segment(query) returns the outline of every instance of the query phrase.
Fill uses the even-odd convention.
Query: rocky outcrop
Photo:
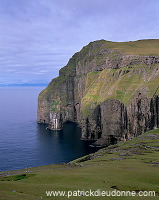
[[[100,132],[102,133],[100,138],[95,142],[95,145],[107,145],[116,143],[118,141],[124,141],[130,139],[139,135],[147,131],[152,129],[159,128],[159,96],[154,96],[156,97],[152,98],[143,97],[139,95],[139,97],[133,100],[130,105],[126,106],[124,104],[117,100],[107,100],[100,105],[101,113],[101,122],[100,126],[101,128]]]
[[[158,89],[159,83],[159,57],[155,55],[151,56],[145,55],[127,55],[125,51],[128,45],[129,49],[134,45],[127,43],[124,47],[117,49],[118,45],[112,48],[113,43],[102,40],[100,41],[92,42],[71,58],[66,66],[59,71],[59,76],[51,82],[47,88],[40,93],[38,101],[38,123],[44,123],[48,124],[48,127],[53,130],[62,129],[64,123],[68,121],[77,122],[82,130],[81,139],[96,140],[95,145],[108,145],[121,140],[126,140],[136,136],[148,130],[159,127],[159,93]]]

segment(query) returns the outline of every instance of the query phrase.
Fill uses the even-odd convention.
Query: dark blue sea
[[[89,147],[89,142],[80,140],[81,132],[80,128],[78,128],[76,124],[73,123],[65,124],[64,129],[60,131],[51,131],[47,129],[45,125],[41,125],[36,123],[37,117],[37,101],[39,92],[43,89],[42,87],[36,88],[38,87],[0,87],[0,171],[14,170],[45,165],[62,163],[67,162],[82,156],[96,151],[96,149]]]

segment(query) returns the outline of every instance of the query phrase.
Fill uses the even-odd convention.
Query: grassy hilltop
[[[146,39],[144,40],[133,41],[123,42],[114,42],[102,40],[100,41],[103,41],[105,47],[107,48],[119,50],[125,53],[125,54],[134,55],[141,55],[145,56],[149,55],[155,56],[159,56],[159,39]]]
[[[78,197],[70,197],[70,199],[114,199],[112,200],[126,199],[139,200],[144,199],[153,200],[158,199],[159,191],[158,183],[159,177],[159,129],[156,130],[150,131],[138,137],[124,143],[120,143],[116,146],[112,146],[102,149],[95,153],[76,160],[69,164],[53,165],[27,169],[23,170],[1,173],[0,184],[0,199],[5,200],[25,200],[54,199],[65,200],[69,198],[65,197],[47,197],[45,191],[51,190],[57,191],[57,190],[61,191],[88,190],[90,189],[95,190],[100,189],[106,191],[114,190],[137,191],[156,191],[156,197],[86,197],[82,196]]]
[[[74,54],[66,66],[60,69],[58,77],[52,80],[48,87],[42,91],[39,97],[39,100],[55,98],[60,95],[60,102],[63,108],[67,103],[67,94],[59,94],[60,87],[63,87],[70,78],[75,77],[76,82],[80,82],[84,87],[82,90],[78,89],[75,94],[75,97],[81,99],[81,109],[83,116],[88,116],[91,109],[108,99],[117,99],[121,102],[125,104],[129,104],[136,94],[136,91],[144,89],[147,97],[152,97],[156,90],[159,85],[158,67],[158,63],[154,64],[147,64],[142,60],[146,56],[152,57],[155,56],[159,56],[159,39],[152,39],[148,40],[142,40],[126,42],[114,42],[102,40],[91,42],[86,46],[81,49],[81,51]],[[124,66],[117,68],[114,66],[121,62],[121,59],[125,59]],[[139,56],[134,58],[126,56],[132,56],[130,55]],[[104,63],[106,60],[110,61],[106,64]],[[97,66],[95,71],[93,65]],[[102,70],[97,70],[97,69],[102,67]],[[56,92],[56,97],[54,94]]]
[[[148,97],[152,97],[159,85],[159,77],[157,73],[155,75],[155,71],[157,72],[159,66],[157,63],[148,65],[139,61],[137,57],[135,63],[131,64],[122,67],[118,69],[112,68],[106,68],[101,71],[91,71],[85,75],[86,83],[86,89],[83,96],[82,101],[82,111],[85,116],[89,115],[90,109],[98,105],[103,102],[107,99],[117,99],[121,102],[125,104],[129,104],[136,94],[136,91],[145,89],[145,95]],[[159,56],[159,40],[157,39],[151,40],[144,40],[125,42],[114,42],[102,40],[95,43],[103,44],[102,45],[101,49],[105,49],[103,48],[114,50],[113,52],[108,55],[109,59],[114,63],[119,61],[120,53],[121,52],[127,55],[150,56]],[[103,64],[105,57],[100,55],[96,59],[99,63],[98,65]],[[83,50],[87,56],[88,52],[85,50],[94,42],[92,42],[81,50],[81,55]],[[91,51],[100,51],[96,48]],[[85,62],[89,58],[85,57],[87,58],[83,58]],[[95,52],[90,52],[91,55]]]

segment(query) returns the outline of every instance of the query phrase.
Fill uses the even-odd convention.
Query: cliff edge
[[[118,141],[126,140],[132,138],[152,129],[159,127],[159,40],[142,40],[131,42],[113,42],[102,40],[99,41],[91,42],[80,51],[73,55],[66,66],[60,69],[58,77],[52,80],[48,87],[41,92],[38,99],[38,123],[46,123],[51,130],[55,130],[62,129],[64,123],[69,121],[78,123],[82,130],[81,139],[96,140],[95,144],[102,146],[116,143]]]

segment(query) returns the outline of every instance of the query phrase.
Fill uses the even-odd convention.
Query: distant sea
[[[0,87],[0,171],[14,170],[26,168],[52,164],[56,164],[70,161],[77,158],[96,151],[96,149],[89,147],[89,142],[80,140],[81,132],[80,128],[74,123],[65,124],[64,129],[60,131],[51,131],[46,129],[46,125],[38,124],[36,123],[37,117],[37,105],[38,95],[41,90],[45,88],[41,87]]]

